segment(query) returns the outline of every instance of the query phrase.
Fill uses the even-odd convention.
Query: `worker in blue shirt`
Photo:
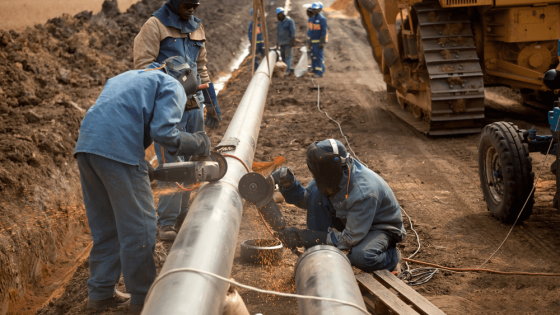
[[[260,60],[264,59],[265,57],[265,49],[264,40],[262,32],[262,28],[260,20],[260,16],[259,15],[256,30],[257,34],[256,43],[256,48],[254,64],[255,65],[255,69],[257,69],[260,63],[259,60],[259,54],[260,56]],[[253,25],[253,21],[251,21],[249,25],[248,34],[249,43],[252,44]],[[250,10],[251,16],[253,15],[253,9]],[[253,51],[251,48],[251,52]]]
[[[141,311],[145,297],[156,276],[156,268],[153,255],[156,241],[156,215],[149,177],[149,164],[145,159],[145,151],[155,140],[174,156],[208,156],[210,152],[210,140],[204,132],[188,133],[178,129],[188,100],[185,89],[178,79],[188,69],[188,62],[181,55],[164,60],[164,65],[153,63],[147,69],[128,71],[108,80],[95,104],[88,110],[82,122],[74,154],[77,159],[85,208],[93,242],[89,258],[90,277],[88,281],[88,309],[102,310],[128,304],[133,312]],[[122,273],[129,297],[115,290],[115,286]],[[195,76],[188,80],[197,80]]]
[[[134,65],[136,69],[144,69],[153,62],[160,62],[172,56],[183,56],[197,75],[200,84],[209,84],[209,88],[198,92],[196,98],[191,98],[187,104],[188,110],[183,116],[180,126],[184,131],[191,133],[204,130],[205,126],[209,128],[217,128],[221,120],[221,112],[215,94],[214,87],[207,69],[207,52],[205,46],[206,39],[203,25],[201,20],[193,15],[200,4],[200,0],[170,0],[155,12],[145,23],[136,37],[134,43]],[[158,235],[160,240],[169,241],[175,240],[178,230],[187,214],[191,192],[179,191],[160,195],[157,206],[159,230]],[[173,156],[156,142],[154,148],[159,164],[189,160],[190,156]],[[158,187],[162,189],[170,189],[176,186],[172,183],[158,181]],[[207,112],[206,119],[204,119],[204,111],[202,102]]]
[[[307,165],[314,178],[305,189],[295,178],[291,170],[285,167],[275,171],[272,175],[287,203],[292,204],[307,210],[307,229],[302,230],[294,227],[289,227],[279,232],[278,236],[287,248],[303,247],[307,248],[321,244],[329,244],[350,252],[347,256],[353,265],[367,272],[383,269],[399,271],[401,256],[395,244],[402,241],[406,234],[403,223],[399,204],[389,185],[378,175],[347,154],[345,147],[339,140],[327,139],[310,145],[307,151]]]
[[[308,37],[308,47],[311,52],[312,66],[314,74],[313,77],[317,78],[321,78],[325,70],[324,65],[324,55],[323,50],[327,40],[327,27],[328,29],[326,18],[320,13],[322,5],[316,2],[312,4],[311,9],[313,14],[308,21],[308,29],[307,33]]]
[[[293,48],[296,44],[296,33],[295,22],[289,17],[285,15],[285,10],[281,7],[277,7],[276,12],[278,21],[277,30],[277,45],[279,48],[281,53],[281,57],[283,61],[287,66],[286,74],[288,75],[291,73],[291,69],[293,53]]]

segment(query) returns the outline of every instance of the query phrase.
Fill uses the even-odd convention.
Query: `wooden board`
[[[356,279],[361,287],[363,287],[373,295],[376,301],[367,300],[368,309],[374,310],[372,309],[375,308],[374,314],[382,314],[386,312],[380,310],[378,306],[379,302],[397,314],[416,315],[420,314],[414,310],[384,286],[376,280],[375,280],[371,274],[363,273],[365,274],[356,275]]]

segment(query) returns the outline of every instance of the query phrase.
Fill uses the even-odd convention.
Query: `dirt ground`
[[[387,103],[384,83],[374,60],[359,20],[351,18],[333,18],[327,13],[329,28],[329,42],[325,50],[326,70],[324,78],[315,80],[320,87],[321,109],[340,122],[351,147],[357,156],[389,183],[402,206],[412,218],[423,247],[415,259],[453,267],[476,268],[494,252],[511,227],[493,218],[487,210],[479,184],[477,155],[478,135],[436,138],[427,138],[419,134],[386,110]],[[556,278],[441,272],[428,283],[414,288],[448,314],[557,314],[560,307],[560,287]],[[345,142],[336,125],[317,109],[317,88],[309,77],[299,78],[274,78],[270,88],[255,156],[255,161],[270,161],[276,156],[284,156],[300,181],[305,185],[312,179],[304,161],[307,147],[312,141],[335,138]],[[558,262],[560,246],[560,214],[552,206],[554,178],[549,171],[551,157],[543,167],[544,155],[532,154],[535,172],[541,174],[535,195],[534,214],[525,222],[516,227],[502,249],[485,267],[503,271],[556,272],[560,266]],[[241,261],[237,251],[231,276],[240,282],[268,289],[294,293],[293,272],[296,256],[286,250],[283,262],[278,266],[254,265]],[[518,105],[514,91],[493,87],[487,90],[486,123],[502,120],[513,121],[521,128],[535,126],[540,134],[546,134],[548,128],[543,118],[547,114]],[[54,300],[39,314],[83,314],[87,300],[85,283],[89,273],[86,259],[79,267],[59,299]],[[221,139],[250,79],[250,60],[246,60],[219,95],[224,120],[220,128],[210,132],[213,144]],[[296,300],[259,294],[242,289],[241,294],[251,314],[298,314]],[[246,239],[270,238],[259,220],[255,206],[246,204],[237,244]],[[280,207],[289,225],[305,228],[305,211],[281,202]],[[293,10],[290,14],[297,24],[299,42],[304,44],[306,20],[302,0],[292,1]],[[408,229],[409,235],[399,246],[404,256],[410,255],[417,247],[413,233]],[[164,262],[169,245],[158,243],[156,257],[159,264]],[[279,1],[270,1],[270,9],[284,4]],[[274,20],[274,14],[269,14],[269,26]],[[296,51],[294,65],[302,53]],[[242,20],[248,24],[249,18],[241,14]],[[274,25],[270,32],[274,40]],[[328,6],[334,1],[323,1]],[[125,312],[117,309],[112,314]]]

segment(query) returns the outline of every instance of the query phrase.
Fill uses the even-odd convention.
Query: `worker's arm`
[[[162,82],[158,89],[154,106],[152,119],[150,123],[150,135],[152,139],[160,144],[170,152],[173,156],[209,156],[210,142],[207,136],[202,133],[195,133],[193,134],[179,131],[177,127],[182,118],[184,111],[187,99],[183,89],[179,82],[170,77],[169,79]]]
[[[201,84],[206,84],[211,82],[211,81],[207,68],[207,51],[205,46],[205,42],[200,48],[198,57],[196,62],[197,64],[197,72],[201,80]]]
[[[326,18],[322,18],[320,23],[321,25],[321,37],[325,37],[325,39],[327,35],[327,31],[328,27]]]
[[[296,37],[296,30],[295,23],[293,19],[291,19],[289,20],[290,24],[290,38],[291,38],[295,39]]]
[[[305,209],[307,208],[307,198],[308,194],[307,190],[312,182],[314,185],[314,180],[309,184],[307,189],[303,187],[295,177],[292,171],[287,167],[283,167],[271,173],[271,175],[275,182],[279,187],[280,192],[284,197],[286,202],[290,204],[294,204],[300,208]]]
[[[155,17],[152,17],[144,24],[135,39],[133,52],[134,58],[134,65],[135,69],[144,69],[153,62],[155,62],[159,53],[161,38],[158,24]]]
[[[365,196],[362,199],[354,201],[346,200],[351,202],[346,206],[350,209],[347,219],[344,230],[340,232],[330,228],[327,238],[328,244],[333,245],[341,249],[349,249],[353,247],[363,240],[368,233],[372,225],[374,218],[379,207],[379,201],[376,194],[370,194]]]

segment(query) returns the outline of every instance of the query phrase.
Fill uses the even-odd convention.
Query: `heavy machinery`
[[[538,136],[535,129],[521,130],[511,122],[495,122],[484,127],[481,134],[478,151],[479,173],[482,189],[488,209],[495,217],[506,223],[520,222],[527,219],[531,215],[534,202],[534,172],[532,168],[532,159],[529,153],[534,152],[552,156],[548,161],[553,161],[549,170],[556,176],[556,191],[552,205],[558,209],[558,203],[560,183],[560,168],[558,164],[560,157],[558,146],[560,142],[560,113],[559,102],[556,100],[554,109],[548,113],[548,121],[552,135]],[[551,90],[560,90],[560,73],[553,69],[546,72],[544,76],[544,84]]]
[[[484,87],[494,85],[508,86],[520,90],[529,101],[536,100],[550,102],[554,95],[542,82],[543,74],[558,65],[558,40],[560,36],[560,0],[543,1],[538,0],[354,0],[364,26],[376,60],[380,66],[389,94],[393,93],[397,105],[391,107],[394,113],[424,133],[435,136],[442,135],[476,133],[480,132],[484,115]]]

